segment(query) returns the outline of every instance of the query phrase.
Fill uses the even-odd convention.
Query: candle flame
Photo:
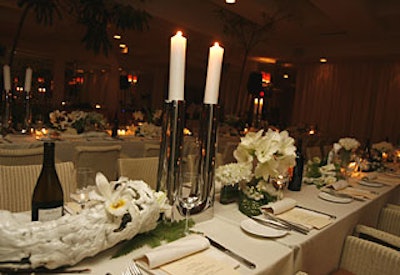
[[[219,47],[219,43],[217,41],[216,43],[215,41],[214,46]]]
[[[183,35],[182,31],[177,31],[176,35],[181,36]]]

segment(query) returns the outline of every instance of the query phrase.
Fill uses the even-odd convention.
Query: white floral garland
[[[97,204],[90,208],[84,210],[78,215],[67,214],[59,219],[47,222],[34,222],[21,220],[21,213],[12,213],[8,211],[0,211],[1,222],[0,227],[0,258],[3,263],[9,262],[9,264],[0,264],[1,267],[35,268],[44,267],[51,269],[63,266],[72,266],[87,257],[93,256],[106,249],[112,247],[123,240],[131,239],[138,233],[146,232],[155,228],[160,214],[165,204],[165,194],[161,192],[155,192],[145,182],[137,180],[133,181],[123,177],[114,182],[109,182],[102,173],[97,173],[96,178],[97,190],[90,194],[91,198],[96,200]],[[19,264],[12,264],[24,261],[23,259],[28,259],[29,263]]]

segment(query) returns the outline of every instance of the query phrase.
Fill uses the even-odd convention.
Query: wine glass
[[[270,183],[278,190],[278,194],[277,198],[278,200],[282,200],[283,198],[283,191],[289,180],[289,174],[285,173],[286,174],[279,174],[275,176],[271,176],[270,179]]]
[[[201,175],[194,171],[189,171],[187,172],[183,172],[180,178],[178,192],[177,197],[179,204],[179,206],[183,214],[185,214],[185,235],[189,235],[189,228],[188,223],[190,216],[191,210],[203,203],[205,197],[205,193],[203,181]]]
[[[89,168],[78,168],[76,173],[77,187],[76,196],[77,194],[75,201],[80,204],[81,208],[84,209],[86,204],[89,200],[89,194],[91,187],[95,185],[95,174],[93,170]]]

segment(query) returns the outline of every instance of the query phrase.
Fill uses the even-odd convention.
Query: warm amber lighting
[[[119,40],[121,39],[121,36],[117,34],[116,33],[113,37],[114,39]]]
[[[320,58],[320,63],[326,63],[327,61],[327,59],[323,57]]]
[[[42,87],[39,87],[38,90],[39,93],[46,93],[46,88]]]
[[[382,160],[385,161],[388,159],[388,153],[384,152],[382,154]]]
[[[192,134],[192,133],[188,128],[184,128],[184,132],[183,130],[184,135],[191,136]]]
[[[252,60],[262,63],[273,64],[275,64],[277,60],[273,58],[267,57],[253,57]]]
[[[119,43],[119,47],[122,48],[126,48],[127,47],[126,44],[121,43],[120,45]]]
[[[62,106],[65,106],[66,104],[65,100],[64,102],[63,100],[61,103]]]
[[[224,1],[228,4],[235,4],[236,2],[236,0],[226,0]]]
[[[127,47],[125,47],[121,49],[121,53],[126,54],[129,52],[129,48]]]
[[[288,79],[289,77],[289,75],[288,74],[284,74],[283,77],[283,78]]]
[[[262,76],[262,83],[269,84],[271,83],[271,74],[266,72],[261,72]]]
[[[38,83],[44,83],[45,81],[43,77],[38,77],[37,79]]]
[[[95,107],[97,109],[101,109],[101,105],[100,104],[96,104]]]

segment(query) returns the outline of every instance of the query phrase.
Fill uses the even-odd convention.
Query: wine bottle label
[[[44,222],[52,220],[55,220],[61,217],[63,213],[63,207],[61,206],[56,208],[42,209],[38,208],[38,220]]]

